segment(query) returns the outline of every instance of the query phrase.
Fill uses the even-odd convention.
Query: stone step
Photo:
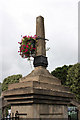
[[[26,81],[28,82],[17,83],[11,84],[8,86],[8,90],[16,89],[21,88],[25,88],[29,87],[41,89],[48,89],[58,91],[66,92],[70,93],[70,92],[68,87],[65,87],[61,85],[55,85],[51,83],[47,84],[49,83],[45,83],[36,81]]]
[[[37,76],[27,77],[29,76],[21,78],[20,80],[21,84],[22,82],[31,81],[36,81],[40,82],[53,84],[56,85],[61,85],[61,80],[58,79],[58,78],[51,76],[53,77],[43,75],[39,75]]]
[[[19,101],[23,100],[27,100],[25,101],[34,99],[45,100],[53,100],[64,101],[66,101],[64,100],[69,101],[69,98],[57,96],[57,100],[56,97],[56,96],[45,95],[41,95],[35,94],[34,95],[32,94],[26,95],[28,94],[24,95],[14,96],[9,97],[5,97],[5,99],[3,100],[15,101],[21,100]]]
[[[29,104],[50,104],[53,105],[51,104],[58,105],[69,105],[69,101],[64,102],[66,101],[59,101],[55,100],[57,101],[53,100],[55,101],[51,100],[53,101],[45,100],[29,100],[27,101],[9,101],[9,103],[13,105],[17,105],[20,104],[18,105],[24,104],[22,105],[26,104],[24,105]]]
[[[18,94],[18,96],[23,95],[27,95],[34,94],[43,95],[56,96],[64,97],[68,98],[66,97],[72,98],[73,96],[73,94],[71,93],[58,91],[45,89],[31,88],[33,87],[29,88],[31,87],[27,88],[22,88],[10,90],[4,91],[3,94],[4,97],[17,96]]]

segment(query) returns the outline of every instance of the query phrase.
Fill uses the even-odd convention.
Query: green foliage
[[[2,87],[2,91],[4,91],[8,89],[8,85],[14,83],[18,83],[20,78],[22,78],[22,75],[20,74],[16,75],[9,76],[3,80]],[[11,109],[11,105],[9,105],[6,109],[6,117],[8,114],[8,110]],[[1,85],[1,84],[0,83],[0,85]],[[1,111],[0,110],[0,112],[1,112]]]
[[[80,63],[78,63],[74,65],[68,70],[67,80],[66,81],[66,85],[69,86],[71,91],[76,95],[76,99],[79,100],[80,100]]]
[[[56,77],[60,79],[62,84],[69,87],[72,93],[73,92],[75,95],[77,100],[80,101],[80,63],[76,63],[78,64],[72,65],[67,66],[65,65],[61,67],[59,67],[52,71],[51,74]]]
[[[1,95],[2,89],[2,85],[0,81],[0,97]]]
[[[64,85],[66,85],[66,79],[68,72],[67,74],[68,69],[72,67],[72,65],[66,66],[68,65],[64,65],[64,66],[56,68],[56,69],[51,72],[51,74],[61,80],[61,83]]]
[[[8,88],[8,84],[17,83],[19,82],[19,79],[23,76],[20,74],[16,75],[9,76],[3,80],[2,87],[2,91],[9,89]]]

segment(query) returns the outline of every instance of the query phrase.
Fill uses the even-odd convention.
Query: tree
[[[78,63],[74,65],[68,70],[68,73],[66,81],[66,85],[69,86],[71,91],[76,95],[76,99],[79,100],[80,100],[80,63]]]
[[[64,66],[56,68],[56,69],[51,72],[52,75],[60,79],[62,84],[62,85],[66,85],[66,80],[68,72],[68,69],[72,67],[72,65],[66,66],[68,65],[64,65]]]
[[[8,85],[14,83],[18,83],[20,78],[22,78],[22,75],[20,74],[15,75],[9,76],[3,80],[2,87],[2,91],[4,91],[8,89]],[[8,115],[8,111],[11,107],[11,105],[10,105],[6,107],[6,117]]]
[[[16,75],[9,76],[3,80],[2,87],[2,91],[9,89],[8,88],[8,84],[17,83],[18,83],[20,78],[22,78],[22,75],[20,74]]]

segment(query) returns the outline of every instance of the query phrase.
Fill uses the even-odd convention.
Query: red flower
[[[27,50],[29,49],[25,49],[25,52],[29,51]]]
[[[22,50],[25,50],[23,49],[25,48],[21,47]]]
[[[35,50],[36,50],[36,48],[32,48]]]
[[[24,47],[26,45],[21,45]]]
[[[27,48],[30,46],[26,45]]]
[[[28,36],[23,36],[23,38],[26,38]]]
[[[38,37],[36,35],[33,36]]]
[[[28,37],[29,38],[30,38],[29,34]]]
[[[21,42],[17,42],[20,44],[21,44]]]
[[[21,40],[21,42],[18,42],[20,45],[19,49],[20,48],[18,52],[19,52],[19,54],[24,58],[28,58],[29,60],[32,54],[32,51],[35,51],[36,49],[36,47],[33,48],[32,41],[30,40],[32,40],[36,41],[36,37],[38,36],[35,35],[33,36],[23,36]]]

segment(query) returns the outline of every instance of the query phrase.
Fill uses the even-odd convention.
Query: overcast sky
[[[53,70],[57,67],[65,65],[74,64],[78,62],[78,0],[0,0],[0,27],[1,25],[0,34],[0,67],[0,80],[1,82],[4,78],[14,74],[21,74],[24,76],[25,76],[31,72],[34,69],[27,60],[20,57],[18,52],[19,48],[18,42],[21,41],[21,35],[35,35],[36,31],[36,17],[40,15],[41,15],[44,17],[45,25],[45,37],[49,40],[46,47],[50,47],[50,49],[47,53],[48,61],[49,64],[47,69],[51,72]]]

